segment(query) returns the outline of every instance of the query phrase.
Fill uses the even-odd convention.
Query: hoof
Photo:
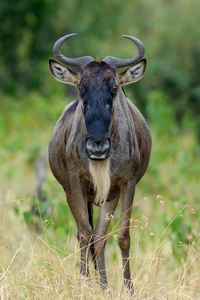
[[[134,288],[133,284],[131,280],[125,280],[124,284],[128,292],[128,294],[129,292],[132,297],[134,294]]]
[[[80,278],[79,279],[79,283],[83,288],[92,287],[92,284],[90,276],[86,275],[88,276],[81,274]]]

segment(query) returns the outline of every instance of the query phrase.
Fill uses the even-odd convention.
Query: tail
[[[95,270],[97,271],[97,265],[95,251],[93,239],[92,237],[91,242],[90,249],[92,256],[92,258],[94,265]],[[93,231],[93,204],[89,202],[88,203],[88,210],[89,222],[92,228]]]

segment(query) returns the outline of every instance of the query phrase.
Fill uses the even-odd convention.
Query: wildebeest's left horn
[[[54,43],[53,51],[56,58],[60,61],[66,64],[77,67],[82,68],[90,62],[95,60],[90,56],[85,56],[77,58],[70,58],[66,57],[61,53],[60,48],[64,41],[73,36],[78,35],[75,33],[71,34],[69,34],[64,36],[57,40],[55,44]]]
[[[123,35],[123,37],[127,38],[134,42],[137,46],[138,47],[138,51],[137,55],[130,59],[122,59],[110,56],[105,57],[103,60],[103,61],[107,63],[112,67],[114,68],[114,69],[128,66],[133,64],[142,59],[144,55],[145,51],[145,49],[143,43],[138,39],[134,37],[127,35]]]

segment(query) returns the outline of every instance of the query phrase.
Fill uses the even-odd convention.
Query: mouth
[[[108,151],[102,155],[102,154],[97,155],[99,154],[93,154],[89,151],[87,150],[86,152],[89,159],[94,160],[98,160],[98,161],[107,159],[110,155],[109,152],[110,151]]]

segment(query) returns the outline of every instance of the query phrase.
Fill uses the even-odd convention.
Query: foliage
[[[69,56],[91,55],[95,58],[102,58],[108,55],[123,57],[129,57],[135,54],[133,45],[129,41],[120,39],[121,34],[129,34],[139,37],[145,44],[148,63],[147,74],[142,84],[142,89],[140,82],[135,91],[140,109],[148,116],[146,109],[146,92],[159,88],[170,99],[179,125],[181,125],[185,116],[194,116],[199,131],[200,126],[199,115],[200,100],[199,69],[200,62],[199,47],[199,30],[197,24],[200,17],[200,4],[198,0],[170,1],[148,0],[136,1],[127,0],[123,5],[120,0],[105,1],[82,0],[68,1],[58,0],[55,5],[54,0],[34,0],[17,2],[13,0],[9,3],[4,0],[0,3],[1,13],[0,21],[2,25],[0,35],[2,42],[0,49],[0,60],[2,67],[0,73],[1,86],[4,92],[17,96],[19,101],[22,94],[33,89],[48,96],[52,94],[55,84],[49,77],[48,68],[48,59],[52,54],[53,43],[62,35],[73,32],[79,33],[78,38],[73,38],[61,48]],[[63,95],[64,89],[56,91]]]

